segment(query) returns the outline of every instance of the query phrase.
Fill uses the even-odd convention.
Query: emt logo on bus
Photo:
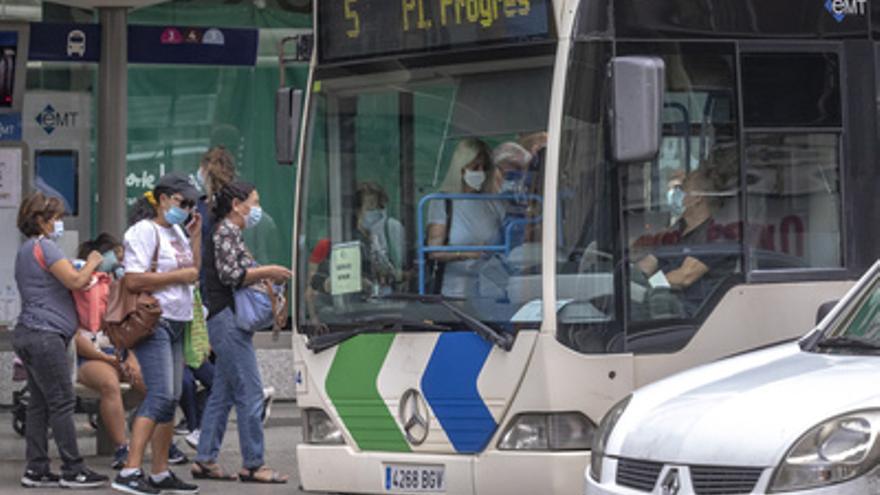
[[[847,15],[852,15],[863,16],[866,14],[867,4],[867,0],[826,0],[824,5],[826,10],[834,17],[837,22],[842,22]]]

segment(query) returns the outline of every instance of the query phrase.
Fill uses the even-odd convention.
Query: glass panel
[[[615,297],[616,236],[617,231],[613,205],[615,200],[613,170],[606,161],[604,108],[601,102],[605,101],[607,93],[605,71],[610,55],[610,45],[606,43],[578,43],[573,51],[568,68],[570,78],[567,84],[561,141],[558,212],[559,226],[557,257],[558,341],[577,351],[587,353],[602,353],[621,344],[622,328],[616,314],[617,308]]]
[[[502,330],[523,324],[534,328],[541,320],[540,228],[543,149],[546,139],[547,106],[533,105],[534,100],[548,101],[550,86],[549,56],[525,60],[520,70],[483,63],[478,71],[453,68],[433,69],[422,76],[417,70],[402,79],[400,73],[372,74],[361,79],[350,78],[319,80],[313,101],[301,224],[303,258],[301,268],[308,276],[300,288],[305,306],[300,313],[301,328],[307,332],[344,330],[368,321],[429,322],[459,325],[455,316],[439,305],[399,299],[400,294],[441,294],[471,315]]]
[[[752,269],[825,268],[842,266],[840,223],[840,136],[836,133],[749,133],[746,137],[747,199]]]
[[[627,245],[630,251],[629,322],[627,339],[633,352],[671,352],[684,346],[732,282],[739,279],[741,254],[737,112],[736,108],[734,58],[731,46],[681,45],[668,44],[655,47],[634,44],[626,50],[644,54],[660,52],[666,64],[667,76],[662,148],[659,158],[653,162],[622,165],[623,182],[622,201]],[[640,338],[641,331],[662,328],[668,331],[662,334],[651,332],[649,338]]]
[[[839,63],[837,55],[832,53],[761,53],[742,55],[742,75],[744,120],[746,127],[789,126],[841,126],[841,96],[839,78]]]

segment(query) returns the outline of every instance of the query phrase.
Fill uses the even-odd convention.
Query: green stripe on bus
[[[410,452],[409,447],[377,388],[377,379],[394,339],[394,334],[359,335],[341,344],[338,349],[325,383],[327,393],[342,421],[361,451],[379,451]]]

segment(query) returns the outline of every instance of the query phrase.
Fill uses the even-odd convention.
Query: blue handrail
[[[460,245],[426,246],[425,241],[424,206],[430,201],[463,200],[492,201],[520,201],[528,200],[543,203],[543,197],[535,194],[489,194],[467,193],[433,193],[425,196],[419,201],[417,216],[417,228],[418,238],[417,261],[419,273],[419,294],[425,295],[425,284],[426,254],[434,252],[497,252],[509,254],[512,248],[511,241],[514,226],[541,222],[541,215],[531,219],[515,219],[507,224],[504,234],[504,243],[496,245]]]

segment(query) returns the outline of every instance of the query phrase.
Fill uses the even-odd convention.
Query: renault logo
[[[667,473],[661,484],[661,495],[678,495],[681,488],[679,470],[676,468],[671,468]]]
[[[420,392],[414,389],[408,389],[404,393],[401,399],[399,410],[399,418],[408,442],[415,446],[422,445],[428,436],[430,419],[428,408]]]

